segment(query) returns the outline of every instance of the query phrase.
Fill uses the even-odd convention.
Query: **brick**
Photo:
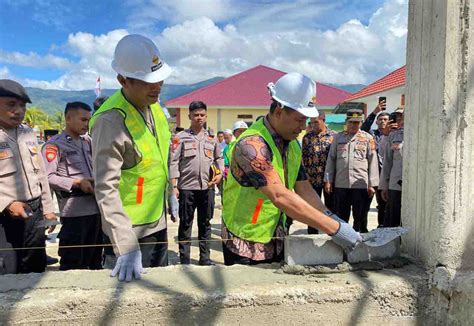
[[[377,247],[371,247],[364,244],[360,244],[351,252],[347,254],[347,261],[350,263],[356,263],[370,261],[378,261],[398,257],[400,254],[400,236],[385,245]]]
[[[343,252],[341,248],[331,240],[331,237],[323,234],[319,235],[292,235],[285,238],[285,262],[289,265],[325,265],[338,264],[343,262]]]

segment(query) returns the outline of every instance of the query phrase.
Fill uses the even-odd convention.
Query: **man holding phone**
[[[362,125],[361,130],[370,133],[373,137],[375,142],[378,162],[379,172],[380,173],[382,168],[384,151],[384,145],[386,140],[385,136],[385,132],[389,121],[389,115],[386,111],[386,97],[378,97],[378,104],[373,111],[367,118]],[[378,218],[377,216],[378,223],[378,227],[383,226],[384,217],[386,208],[386,201],[382,200],[381,192],[377,187],[375,195],[377,202]],[[370,129],[375,119],[376,120],[377,129]],[[370,207],[372,200],[371,198],[368,203],[370,209]]]
[[[6,271],[19,273],[44,272],[46,265],[45,236],[44,219],[56,221],[49,185],[35,132],[27,126],[22,124],[26,111],[26,103],[31,103],[30,99],[22,85],[12,80],[2,79],[0,83],[0,243],[2,247],[25,248],[36,248],[30,249],[16,250],[16,265]],[[50,232],[55,228],[51,226]],[[0,252],[0,257],[5,253]]]
[[[399,106],[390,116],[390,122],[389,126],[391,130],[387,140],[387,144],[384,148],[385,152],[384,157],[385,157],[380,177],[380,186],[382,198],[387,202],[387,205],[385,217],[383,225],[386,227],[396,227],[401,225],[401,201],[402,185],[403,163],[403,138],[404,108]]]

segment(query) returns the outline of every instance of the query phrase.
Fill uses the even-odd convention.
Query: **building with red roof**
[[[370,113],[378,104],[378,97],[386,97],[387,109],[388,112],[392,112],[399,106],[404,104],[405,85],[406,77],[406,67],[402,66],[362,89],[345,100],[344,103],[353,102],[364,103],[366,110]],[[341,113],[339,109],[335,111]]]
[[[232,127],[233,123],[238,120],[243,120],[249,123],[253,122],[258,117],[267,113],[271,102],[271,98],[268,92],[267,87],[268,83],[277,81],[285,72],[261,65],[257,66],[204,87],[166,102],[166,107],[170,109],[176,110],[176,122],[178,126],[186,127],[189,123],[188,118],[188,107],[191,102],[197,100],[202,101],[207,104],[208,110],[208,127],[212,128],[216,131]],[[317,82],[316,91],[317,89],[316,104],[318,109],[327,110],[332,110],[338,103],[342,102],[351,96],[351,93],[345,91],[334,87]]]

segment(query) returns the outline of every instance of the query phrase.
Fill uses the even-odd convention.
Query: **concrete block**
[[[350,263],[356,263],[370,261],[376,261],[394,258],[400,256],[400,236],[385,245],[377,247],[368,246],[363,243],[358,245],[354,250],[347,254],[347,261]]]
[[[341,248],[330,239],[332,238],[324,234],[319,235],[291,235],[285,238],[285,262],[289,265],[324,265],[339,264],[343,262],[343,252]]]

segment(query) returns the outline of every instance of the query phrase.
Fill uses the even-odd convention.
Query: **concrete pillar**
[[[411,0],[409,4],[405,130],[402,211],[403,224],[413,231],[403,239],[404,250],[421,261],[432,274],[431,282],[435,303],[439,312],[438,321],[444,320],[448,323],[474,318],[472,306],[474,302],[474,245],[474,65],[474,37],[473,26],[474,4],[472,0]],[[459,289],[472,299],[464,303],[461,312],[453,312]],[[467,287],[458,286],[462,283],[471,285]]]

